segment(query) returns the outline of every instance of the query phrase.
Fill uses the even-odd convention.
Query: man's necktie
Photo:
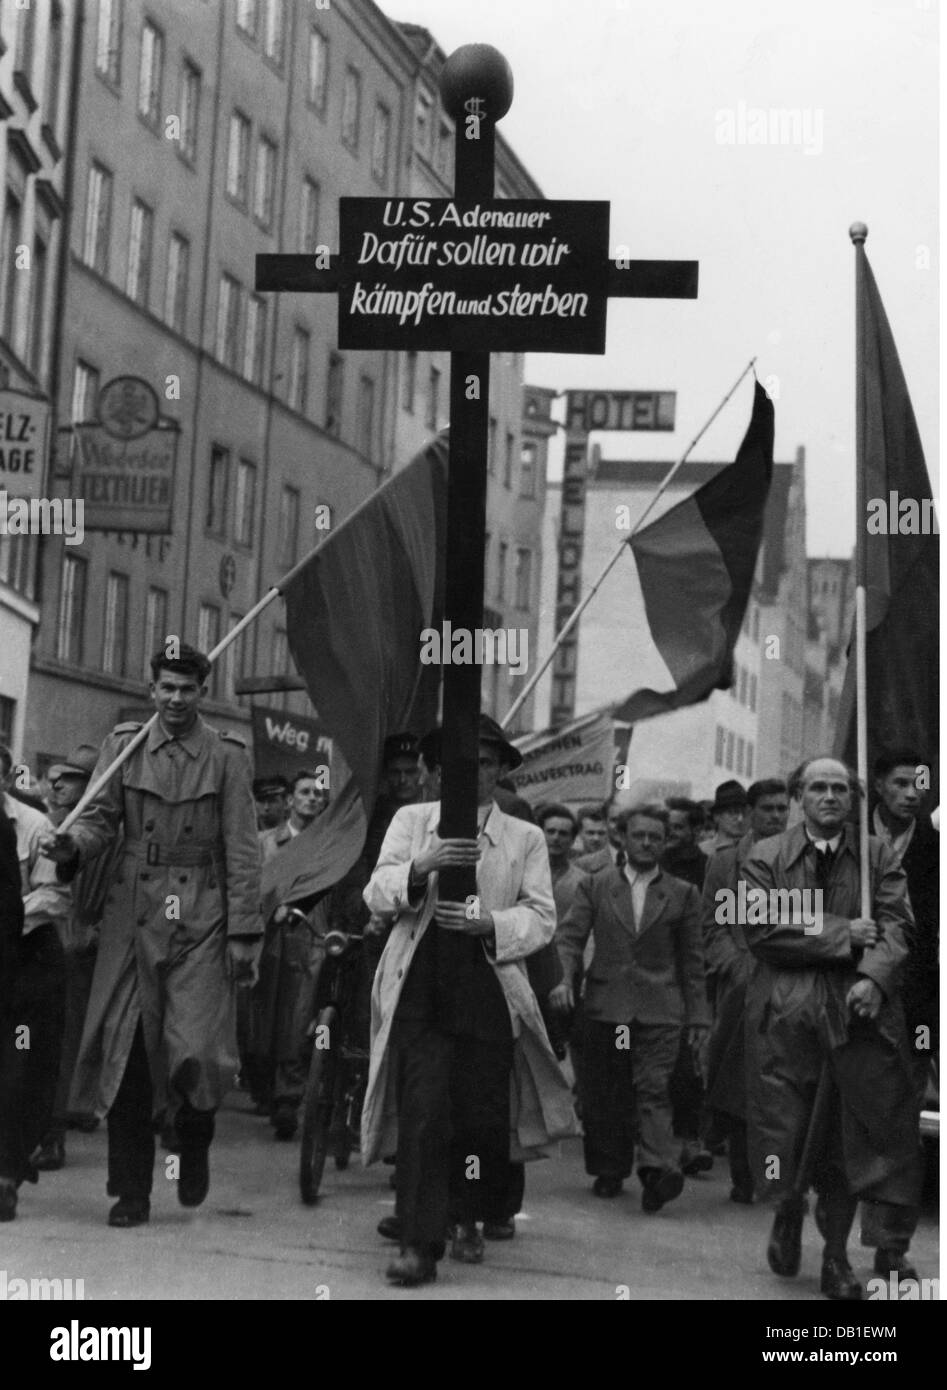
[[[618,849],[616,853],[615,865],[619,872],[623,871],[627,863],[627,855],[623,849]]]
[[[816,874],[819,887],[824,890],[828,890],[831,869],[835,859],[835,851],[827,843],[825,849],[816,848]]]

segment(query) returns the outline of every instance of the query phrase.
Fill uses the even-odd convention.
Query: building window
[[[83,247],[83,258],[86,264],[103,275],[107,274],[109,251],[112,193],[112,174],[107,168],[97,162],[93,162],[89,172]]]
[[[318,236],[320,201],[320,189],[318,184],[309,178],[304,177],[300,210],[300,251],[306,254],[314,254],[318,245]]]
[[[277,553],[277,562],[282,566],[287,567],[295,563],[297,550],[300,498],[299,490],[290,486],[284,486],[281,493],[278,520]]]
[[[10,697],[0,696],[0,743],[10,748],[13,742],[13,734],[15,723],[16,701]]]
[[[758,606],[754,606],[753,617],[752,638],[754,642],[759,641],[760,627],[760,611]]]
[[[228,196],[245,207],[247,200],[249,165],[250,133],[251,126],[249,120],[242,112],[234,111],[230,120],[226,188]]]
[[[42,376],[42,362],[48,264],[48,249],[46,241],[37,234],[34,239],[33,255],[30,276],[31,295],[28,340],[27,358],[34,373],[38,376]]]
[[[746,747],[746,755],[745,774],[748,779],[753,777],[754,744],[748,741]]]
[[[734,748],[734,735],[732,731],[727,731],[726,735],[725,758],[724,765],[727,770],[733,770]]]
[[[489,418],[488,435],[487,462],[487,470],[489,475],[495,475],[496,469],[496,457],[497,435],[498,422],[496,418],[492,416]]]
[[[102,666],[104,673],[120,676],[126,675],[129,580],[127,575],[111,571],[107,577]]]
[[[433,103],[432,97],[426,91],[418,91],[415,120],[415,148],[428,159],[430,155]]]
[[[30,535],[19,535],[13,536],[0,534],[0,581],[31,601],[35,598],[35,570],[34,561],[36,538]]]
[[[138,198],[133,200],[130,224],[126,282],[126,293],[138,304],[147,307],[149,288],[153,226],[153,213],[151,208]]]
[[[369,460],[373,455],[374,435],[375,384],[373,378],[363,374],[360,379],[359,387],[357,448]]]
[[[96,42],[96,71],[112,85],[116,87],[120,86],[121,70],[121,54],[124,0],[99,0]]]
[[[259,0],[237,0],[236,9],[236,23],[238,28],[250,38],[255,38],[257,33],[258,21]]]
[[[388,108],[379,103],[375,109],[372,149],[372,174],[377,181],[384,184],[388,174],[388,169],[391,117]]]
[[[138,110],[143,119],[153,126],[157,126],[160,116],[164,42],[164,35],[154,24],[146,20],[143,25],[141,43],[138,96]]]
[[[100,371],[81,359],[77,359],[75,367],[72,398],[72,410],[71,419],[73,423],[93,422],[96,417],[96,405],[100,384]]]
[[[336,353],[330,353],[328,365],[325,427],[328,432],[340,437],[341,431],[344,388],[344,358]]]
[[[256,219],[267,229],[272,223],[276,177],[277,148],[275,144],[261,135],[257,147],[256,174],[254,184],[253,212]]]
[[[530,549],[517,549],[517,558],[515,576],[515,606],[520,609],[529,609],[531,599],[531,563],[532,555]]]
[[[243,376],[257,386],[262,386],[265,339],[267,319],[267,302],[260,296],[252,294],[248,297],[244,344]]]
[[[50,24],[47,48],[47,56],[44,101],[46,123],[55,137],[57,132],[59,111],[63,40],[63,11],[59,0],[53,0],[50,12]]]
[[[738,702],[742,705],[747,705],[747,669],[741,666],[739,667],[738,694]]]
[[[353,151],[357,150],[359,138],[361,93],[361,76],[355,68],[347,67],[346,72],[343,93],[341,131],[342,142]]]
[[[228,450],[215,446],[211,449],[211,456],[205,528],[209,533],[223,537],[226,531],[230,459]]]
[[[239,327],[241,287],[238,280],[224,273],[220,281],[215,349],[217,358],[227,366],[235,370]]]
[[[182,65],[179,101],[180,135],[180,153],[191,163],[195,162],[197,146],[201,75],[199,69],[186,59]]]
[[[289,404],[298,411],[304,412],[307,406],[308,392],[310,342],[310,332],[297,324],[294,329],[291,352],[289,382]]]
[[[513,465],[515,442],[515,438],[512,432],[507,432],[505,439],[504,472],[504,476],[503,480],[505,488],[512,489]]]
[[[715,749],[714,762],[715,766],[719,767],[723,765],[723,761],[725,737],[725,729],[721,726],[717,724],[715,732]]]
[[[429,384],[428,408],[426,424],[429,429],[437,429],[438,425],[440,406],[440,393],[441,371],[436,367],[432,365],[430,369]]]
[[[311,29],[309,36],[308,68],[307,83],[307,96],[310,105],[321,114],[325,111],[327,92],[328,64],[328,41],[318,29]]]
[[[168,633],[168,595],[166,590],[156,587],[149,587],[146,600],[144,669],[143,676],[146,681],[151,679],[150,661],[152,656],[164,647]]]
[[[255,502],[257,469],[254,463],[241,459],[237,466],[235,497],[234,538],[237,543],[248,547],[252,546],[255,516]]]
[[[404,372],[402,388],[402,408],[407,412],[413,415],[415,407],[417,372],[417,352],[411,351],[404,356]]]
[[[439,176],[446,181],[450,180],[451,171],[452,131],[447,123],[439,123],[434,152],[434,167]]]
[[[497,579],[496,596],[499,601],[504,601],[505,597],[505,587],[507,560],[508,544],[504,541],[500,541],[498,547],[498,556]]]
[[[172,233],[169,238],[165,294],[164,317],[169,326],[181,332],[185,331],[189,266],[189,241],[180,233]]]
[[[87,560],[65,553],[61,570],[56,649],[57,659],[75,665],[80,665],[83,657],[86,587],[87,583]]]
[[[536,495],[536,472],[537,450],[535,443],[524,443],[521,448],[520,497],[526,499],[534,499]]]
[[[285,18],[285,0],[265,0],[265,14],[263,40],[264,55],[277,66],[282,65],[284,52]]]
[[[35,42],[36,5],[29,0],[26,6],[15,5],[18,21],[14,62],[14,69],[24,73],[31,80]]]
[[[0,273],[0,333],[9,341],[13,339],[18,281],[16,265],[17,247],[21,242],[22,220],[22,202],[11,189],[6,190],[2,243],[2,265]]]
[[[738,737],[736,741],[736,762],[735,771],[740,776],[744,775],[744,765],[745,741],[742,737]]]
[[[755,712],[757,708],[758,683],[756,675],[751,675],[749,682],[749,706],[751,711]]]
[[[214,604],[202,603],[199,608],[198,619],[198,649],[207,656],[217,646],[220,639],[220,608]],[[211,668],[207,682],[209,693],[212,698],[217,696],[219,688],[219,666],[216,662]]]

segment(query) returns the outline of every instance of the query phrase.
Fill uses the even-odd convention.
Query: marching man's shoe
[[[377,1228],[377,1232],[384,1239],[397,1242],[401,1241],[402,1229],[402,1224],[399,1217],[393,1213],[380,1219]]]
[[[484,1244],[483,1239],[475,1223],[455,1224],[452,1229],[450,1255],[451,1259],[466,1263],[479,1263],[483,1261],[484,1255]]]
[[[57,1171],[63,1167],[65,1162],[65,1145],[62,1137],[55,1135],[45,1139],[32,1158],[33,1165],[40,1171]]]
[[[406,1287],[413,1287],[436,1280],[437,1272],[436,1262],[431,1256],[411,1247],[405,1247],[394,1261],[390,1263],[386,1271],[386,1276],[391,1282]]]
[[[601,1198],[613,1198],[621,1193],[623,1186],[623,1180],[619,1178],[600,1176],[595,1179],[593,1186],[593,1194]]]
[[[918,1270],[906,1259],[906,1253],[878,1248],[875,1253],[874,1262],[874,1273],[887,1277],[892,1273],[897,1273],[898,1281],[905,1280],[911,1280],[919,1282]]]
[[[801,1262],[801,1236],[806,1206],[804,1198],[786,1198],[780,1204],[775,1215],[767,1251],[767,1258],[771,1270],[782,1277],[794,1277],[798,1274]]]
[[[504,1241],[514,1239],[516,1232],[515,1222],[512,1217],[501,1221],[484,1221],[482,1229],[484,1239],[494,1241]]]
[[[821,1277],[821,1292],[830,1299],[840,1301],[860,1301],[863,1297],[863,1288],[856,1278],[846,1258],[824,1256]]]
[[[180,1156],[180,1167],[178,1181],[178,1200],[182,1206],[191,1208],[200,1206],[206,1198],[209,1188],[209,1168],[208,1145],[182,1145]]]
[[[113,1227],[120,1228],[129,1228],[148,1223],[150,1216],[150,1202],[146,1199],[140,1199],[123,1197],[118,1200],[109,1211],[108,1224]]]
[[[653,1214],[660,1210],[665,1204],[680,1195],[684,1186],[684,1176],[678,1169],[650,1169],[643,1185],[641,1202],[643,1211],[648,1214]]]

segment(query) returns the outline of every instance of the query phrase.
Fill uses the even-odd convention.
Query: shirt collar
[[[804,822],[799,822],[785,831],[787,848],[785,861],[788,866],[800,858],[815,840],[809,834]],[[830,843],[834,843],[837,852],[841,854],[847,852],[857,859],[857,847],[855,827],[850,823],[846,822],[839,833]]]
[[[645,871],[636,870],[627,862],[621,871],[629,884],[642,883],[649,884],[659,877],[660,872],[660,868],[657,864],[649,870]]]
[[[154,724],[148,736],[147,745],[148,752],[153,753],[172,742],[177,742],[190,758],[194,759],[198,756],[203,741],[205,726],[199,716],[194,725],[183,739],[167,732],[159,719]]]
[[[500,824],[499,820],[500,808],[494,799],[488,808],[485,819],[480,830],[480,834],[485,836],[493,846],[499,843],[500,835]],[[478,807],[478,821],[480,812]]]
[[[873,828],[875,832],[892,850],[900,858],[904,854],[911,842],[917,822],[913,817],[906,829],[896,836],[881,816],[880,807],[876,806],[873,812]]]

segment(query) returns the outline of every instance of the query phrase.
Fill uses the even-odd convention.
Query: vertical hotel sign
[[[676,393],[663,391],[600,392],[576,390],[567,392],[566,437],[558,552],[558,568],[555,623],[557,637],[580,602],[588,468],[588,437],[591,430],[622,431],[673,431],[675,420]],[[578,635],[578,622],[565,636],[556,651],[552,671],[551,725],[556,726],[569,722],[575,715]]]

